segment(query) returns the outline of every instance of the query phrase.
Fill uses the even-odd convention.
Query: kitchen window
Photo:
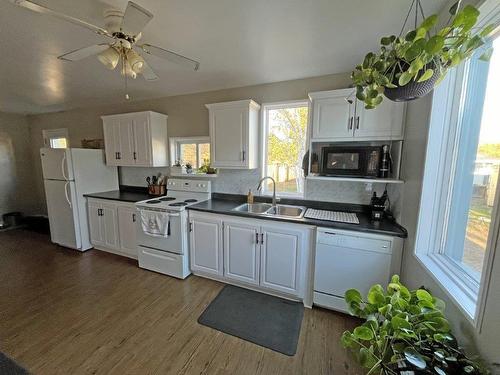
[[[457,69],[451,72],[435,90],[433,100],[422,194],[416,243],[416,254],[418,258],[457,303],[471,320],[477,324],[480,319],[481,293],[485,280],[489,279],[488,271],[498,236],[499,193],[500,145],[500,133],[498,129],[500,86],[500,38],[492,37],[490,43]],[[491,46],[495,47],[490,63],[478,60],[480,55]]]
[[[272,176],[276,182],[276,193],[281,196],[304,197],[304,177],[302,168],[303,160],[306,150],[308,118],[308,101],[294,101],[290,102],[262,104],[263,128],[263,158],[262,176]],[[271,180],[266,180],[262,192],[267,195],[272,194],[273,186]]]
[[[42,133],[44,141],[44,146],[51,148],[67,148],[69,144],[68,139],[68,131],[65,127],[60,129],[53,129],[43,130]]]
[[[210,163],[210,141],[209,137],[174,137],[170,139],[170,147],[172,164],[175,164],[176,161],[180,161],[183,166],[187,163],[191,164],[194,169],[197,169]]]

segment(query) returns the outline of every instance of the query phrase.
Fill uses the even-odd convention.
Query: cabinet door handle
[[[356,118],[356,127],[357,131],[359,128],[360,118],[358,115]]]
[[[115,160],[119,159],[118,158],[118,152],[115,152]]]
[[[122,160],[121,159],[121,152],[118,152],[118,159]]]
[[[348,125],[348,129],[349,131],[353,129],[353,126],[354,116],[352,116],[349,118]]]
[[[136,215],[134,212],[132,215],[132,220],[135,224],[136,220]]]
[[[191,222],[189,224],[189,232],[192,232],[193,228],[193,226]]]
[[[259,235],[256,231],[255,235],[256,239],[255,237],[256,244],[259,244]]]
[[[98,216],[103,216],[102,213],[102,209],[98,209],[97,212]]]
[[[242,153],[242,161],[245,162],[245,150],[243,150]]]
[[[135,152],[133,152],[133,159],[136,160],[137,160],[137,153]]]
[[[264,244],[264,235],[265,234],[261,233],[261,244]]]

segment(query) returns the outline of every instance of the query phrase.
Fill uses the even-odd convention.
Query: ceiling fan
[[[141,44],[138,43],[142,36],[141,32],[153,17],[152,13],[131,1],[128,2],[125,12],[114,9],[104,11],[105,28],[100,27],[83,20],[58,12],[29,0],[9,0],[14,4],[38,13],[50,15],[86,28],[111,40],[107,43],[103,43],[81,48],[59,56],[58,59],[69,61],[78,61],[96,55],[99,61],[111,70],[115,69],[120,62],[120,70],[125,79],[125,89],[127,89],[127,77],[135,79],[139,73],[148,81],[153,81],[158,79],[157,75],[151,68],[142,56],[143,53],[154,56],[197,70],[200,66],[199,62],[171,51],[145,43]],[[125,98],[129,99],[128,93]]]

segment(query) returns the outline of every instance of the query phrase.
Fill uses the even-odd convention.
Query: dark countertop
[[[153,198],[147,194],[147,190],[144,188],[140,188],[124,186],[120,186],[120,190],[116,190],[103,192],[92,193],[84,194],[85,197],[95,198],[102,199],[127,202],[132,203],[145,200]]]
[[[229,215],[243,217],[248,217],[260,219],[294,223],[316,226],[372,233],[407,238],[407,230],[394,221],[387,219],[380,221],[372,221],[367,206],[320,202],[314,201],[281,199],[279,204],[290,204],[321,209],[354,212],[357,214],[360,224],[349,224],[329,221],[317,220],[306,218],[289,218],[277,217],[233,211],[234,208],[241,204],[246,202],[244,196],[229,195],[223,194],[213,194],[211,200],[206,201],[186,207],[191,210]],[[267,201],[267,199],[260,198],[255,201]]]

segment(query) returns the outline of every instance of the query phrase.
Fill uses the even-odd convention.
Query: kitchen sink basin
[[[254,203],[252,204],[243,204],[233,209],[235,211],[257,214],[273,216],[279,217],[300,218],[304,215],[306,208],[297,206],[287,205],[277,205],[274,207],[268,203]]]
[[[296,218],[300,218],[304,215],[306,208],[304,207],[295,206],[287,205],[276,205],[275,207],[271,207],[266,213],[268,215],[284,217]]]
[[[235,211],[251,213],[258,214],[263,214],[272,207],[272,205],[267,203],[255,203],[249,204],[245,203],[233,209]]]

